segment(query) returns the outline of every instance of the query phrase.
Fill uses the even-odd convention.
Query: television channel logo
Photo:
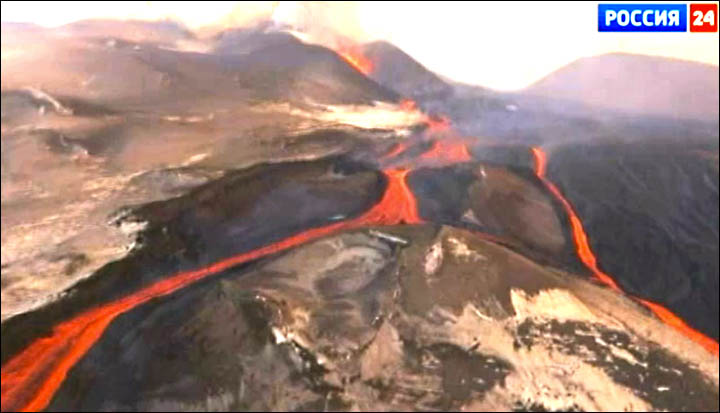
[[[690,32],[708,32],[713,33],[718,31],[718,3],[693,3],[689,5]]]
[[[598,32],[687,32],[687,4],[598,4]]]

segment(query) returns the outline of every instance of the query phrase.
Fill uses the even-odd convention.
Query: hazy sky
[[[2,1],[2,21],[31,22],[46,26],[55,26],[86,18],[103,17],[152,19],[175,18],[194,28],[215,24],[235,25],[258,16],[268,16],[281,4],[283,19],[302,8],[311,9],[313,18],[323,24],[362,40],[385,39],[397,45],[433,71],[458,81],[504,90],[520,89],[564,65],[582,57],[611,52],[625,52],[675,57],[718,65],[720,47],[718,33],[597,33],[597,3],[591,2],[486,2],[478,3],[456,2],[363,2],[317,3],[308,7],[287,2],[12,2]]]

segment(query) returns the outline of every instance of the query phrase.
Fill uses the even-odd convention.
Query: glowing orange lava
[[[430,131],[437,132],[449,130],[451,125],[450,119],[447,116],[434,114],[426,114],[421,112],[423,121],[428,127]],[[415,101],[404,97],[398,104],[403,111],[410,112],[420,112],[420,109]]]
[[[614,290],[620,292],[625,293],[612,278],[598,268],[597,259],[590,247],[587,236],[580,220],[569,202],[565,198],[560,191],[546,176],[547,156],[541,148],[532,148],[535,161],[535,173],[548,189],[562,204],[570,220],[571,228],[578,256],[588,269],[602,282]],[[701,345],[717,357],[719,353],[718,342],[687,325],[684,321],[667,309],[660,305],[637,297],[630,296],[647,307],[661,320],[679,331],[687,337]]]
[[[415,101],[411,99],[404,98],[399,102],[399,106],[404,110],[408,112],[413,112],[419,110]]]
[[[437,160],[454,163],[457,162],[467,162],[472,160],[472,156],[470,154],[466,144],[458,140],[444,139],[444,140],[436,140],[431,149],[422,155],[420,159],[433,160]]]
[[[340,46],[336,51],[339,55],[343,57],[347,62],[363,74],[368,75],[374,70],[374,65],[372,61],[363,55],[359,48],[355,46]]]
[[[406,179],[410,169],[406,168],[397,168],[383,171],[388,178],[388,184],[383,197],[374,207],[365,214],[354,220],[347,222],[352,227],[358,227],[374,225],[418,224],[423,222],[419,214],[416,199],[407,184]]]
[[[417,224],[422,222],[418,212],[416,200],[405,181],[410,169],[393,169],[384,171],[389,182],[381,200],[365,213],[357,218],[305,231],[275,243],[231,257],[201,269],[176,274],[148,286],[126,297],[86,311],[56,326],[49,337],[39,338],[1,367],[1,402],[3,411],[35,411],[45,409],[64,380],[69,370],[82,358],[116,317],[154,298],[170,294],[203,278],[223,271],[237,265],[281,251],[341,230],[377,225]]]
[[[449,118],[443,115],[427,115],[425,121],[427,123],[429,130],[435,132],[446,131],[450,129],[451,125]]]

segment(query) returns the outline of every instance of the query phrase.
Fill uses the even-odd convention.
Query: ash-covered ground
[[[520,93],[501,93],[440,78],[387,42],[359,45],[355,50],[371,67],[271,23],[201,37],[174,23],[85,21],[53,29],[2,23],[2,409],[97,410],[625,410],[718,411],[718,67],[633,55],[599,56],[574,63]],[[579,251],[577,230],[563,200],[573,207],[599,268],[614,279],[622,293],[600,282]],[[654,302],[678,316],[686,328],[673,327],[641,300]],[[547,155],[547,172],[540,175],[533,148]],[[693,85],[675,78],[692,71]],[[617,103],[598,91],[613,89]],[[564,198],[555,195],[546,182],[554,182]]]

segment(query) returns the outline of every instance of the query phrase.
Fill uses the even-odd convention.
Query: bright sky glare
[[[516,90],[527,86],[555,70],[579,58],[612,52],[623,52],[672,57],[718,65],[720,47],[718,33],[597,33],[597,2],[358,2],[321,2],[310,5],[325,25],[363,41],[382,39],[392,42],[433,71],[455,80],[502,90]],[[259,16],[270,16],[280,3],[285,14],[306,6],[293,2],[156,2],[16,2],[2,1],[2,21],[30,22],[45,26],[57,26],[81,19],[96,18],[177,19],[194,29],[217,24],[228,26],[241,24]]]

